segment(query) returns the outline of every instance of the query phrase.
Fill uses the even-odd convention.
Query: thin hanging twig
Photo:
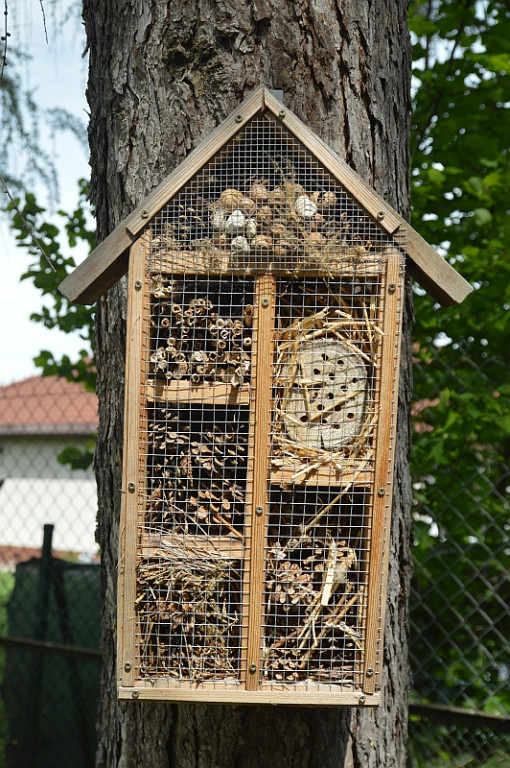
[[[26,219],[9,190],[2,174],[0,174],[0,182],[12,206],[21,219],[33,243],[40,252],[52,270],[57,273],[57,271],[34,232],[32,228]]]
[[[0,87],[2,84],[5,66],[7,65],[7,60],[8,38],[10,37],[10,33],[8,31],[8,7],[7,0],[4,0],[4,33],[0,39],[3,44],[3,51],[1,60],[0,77]]]
[[[44,10],[43,0],[40,0],[40,5],[42,14],[43,24],[44,31],[45,35],[46,44],[50,44],[48,42],[48,37],[46,21],[45,8]]]

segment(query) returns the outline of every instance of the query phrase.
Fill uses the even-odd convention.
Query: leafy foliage
[[[87,215],[87,182],[80,180],[80,196],[76,209],[70,213],[61,210],[56,213],[64,221],[61,228],[46,218],[46,210],[38,205],[33,194],[26,193],[23,204],[16,199],[17,212],[10,204],[8,209],[11,213],[11,227],[16,233],[15,238],[19,247],[25,249],[34,259],[21,276],[21,280],[31,280],[45,298],[49,298],[49,303],[42,306],[41,311],[32,313],[30,317],[35,322],[42,323],[47,329],[56,328],[65,333],[79,332],[84,344],[78,360],[71,361],[66,354],[58,361],[49,350],[42,350],[35,362],[42,370],[43,375],[59,375],[70,381],[81,381],[89,391],[94,391],[96,374],[94,359],[94,309],[69,302],[58,290],[58,285],[76,266],[75,258],[65,254],[60,238],[65,237],[65,251],[74,249],[84,242],[90,252],[95,245],[95,233],[90,227]],[[44,250],[46,257],[34,243],[33,234]]]
[[[77,358],[73,360],[65,354],[58,360],[50,350],[42,350],[34,361],[44,375],[55,375],[65,378],[69,381],[80,382],[90,391],[95,391],[96,371],[94,352],[94,308],[71,303],[58,291],[58,285],[76,266],[75,258],[64,253],[84,245],[88,253],[95,247],[95,231],[91,229],[87,203],[88,185],[84,180],[79,180],[79,202],[73,212],[58,211],[57,215],[62,221],[62,227],[58,226],[47,218],[47,211],[37,204],[34,194],[25,194],[23,203],[18,199],[8,207],[11,217],[11,227],[18,245],[30,254],[32,261],[20,279],[31,281],[49,301],[42,306],[40,311],[32,313],[30,319],[50,329],[55,328],[65,333],[79,333],[84,344]],[[59,456],[59,461],[76,469],[86,469],[92,464],[95,444],[92,440],[83,450],[73,447],[65,448]],[[44,255],[37,244],[43,248]]]
[[[415,340],[416,370],[413,469],[416,493],[416,563],[413,652],[416,658],[415,687],[421,697],[504,713],[510,712],[510,696],[507,685],[510,624],[506,607],[510,600],[509,508],[510,464],[510,398],[508,342],[510,327],[510,222],[508,200],[510,178],[510,11],[507,2],[443,1],[413,4],[410,25],[413,32],[416,88],[412,143],[414,227],[472,282],[475,290],[460,307],[440,311],[430,298],[417,290]]]

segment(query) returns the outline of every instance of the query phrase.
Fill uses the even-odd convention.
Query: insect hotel
[[[269,91],[261,87],[229,117],[62,283],[62,291],[72,300],[91,303],[125,272],[129,253],[124,475],[119,568],[118,678],[120,698],[266,703],[371,705],[380,703],[381,676],[404,272],[406,256],[416,278],[443,304],[460,302],[471,288],[404,221]]]

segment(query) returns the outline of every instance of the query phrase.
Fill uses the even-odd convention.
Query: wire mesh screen
[[[415,430],[413,460],[415,542],[414,559],[415,573],[411,598],[410,657],[414,681],[413,707],[419,707],[420,717],[413,713],[410,730],[410,765],[417,768],[448,764],[502,768],[507,765],[510,747],[509,642],[509,502],[510,476],[508,431],[504,419],[490,409],[497,405],[506,413],[508,366],[495,347],[478,346],[472,338],[434,345],[423,334],[415,344],[415,391],[414,420]]]
[[[377,422],[377,389],[376,362],[381,330],[380,281],[373,277],[350,280],[317,279],[277,281],[277,340],[273,385],[271,459],[273,479],[289,490],[273,489],[271,494],[266,559],[266,643],[262,664],[266,678],[285,681],[316,680],[354,686],[356,674],[360,675],[365,643],[366,594],[370,537],[370,500],[373,490],[374,429]]]
[[[99,692],[101,654],[99,650],[100,616],[99,556],[94,538],[97,504],[96,486],[92,469],[73,469],[61,460],[67,451],[85,458],[93,443],[97,420],[97,399],[80,385],[55,377],[32,377],[0,387],[0,714],[0,765],[10,768],[21,765],[46,766],[71,763],[79,768],[92,766],[95,746],[95,721]]]
[[[123,587],[125,629],[121,637],[121,657],[130,660],[121,668],[122,686],[148,690],[208,690],[377,691],[379,683],[385,560],[373,554],[372,539],[385,540],[389,505],[402,267],[401,251],[300,142],[275,121],[262,115],[244,128],[178,190],[144,232],[141,248],[132,255],[132,327],[141,322],[137,346],[131,349],[127,379],[136,391],[126,447],[133,455],[125,477],[138,492],[126,495],[126,518],[136,529],[136,535],[126,534],[126,571],[136,583]],[[141,258],[140,280],[133,277]],[[129,541],[137,556],[129,555]],[[367,626],[372,628],[369,648]]]
[[[196,681],[233,679],[239,674],[242,565],[248,460],[252,459],[249,441],[250,393],[244,382],[250,379],[253,311],[253,281],[225,277],[210,281],[192,274],[175,279],[158,274],[151,307],[149,373],[147,385],[143,440],[147,450],[142,471],[147,473],[147,510],[143,522],[143,541],[149,556],[139,564],[140,673],[145,676],[166,674],[180,680]]]
[[[180,265],[189,270],[240,270],[241,275],[251,268],[260,268],[270,265],[290,272],[323,269],[325,273],[341,265],[344,270],[348,263],[359,271],[369,270],[372,263],[376,267],[383,248],[392,244],[392,239],[372,220],[302,144],[275,119],[262,117],[253,120],[244,128],[188,182],[165,208],[153,227],[153,255],[158,258],[158,248],[175,271]]]

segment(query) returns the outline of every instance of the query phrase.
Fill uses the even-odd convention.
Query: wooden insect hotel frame
[[[63,284],[62,291],[79,301],[92,301],[127,269],[122,254],[129,252],[125,430],[122,515],[119,560],[118,679],[121,698],[269,703],[370,705],[380,703],[383,641],[405,256],[423,282],[444,303],[459,302],[470,289],[411,229],[409,242],[401,219],[265,88],[260,88],[205,141]]]

